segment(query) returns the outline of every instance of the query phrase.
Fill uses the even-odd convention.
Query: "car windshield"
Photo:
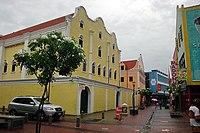
[[[33,99],[37,101],[36,102],[40,103],[42,99],[43,98],[35,98]],[[52,104],[47,100],[46,101],[45,99],[44,104]]]

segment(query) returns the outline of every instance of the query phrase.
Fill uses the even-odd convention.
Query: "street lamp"
[[[135,94],[135,82],[131,82],[133,83],[133,87],[132,92],[133,90],[132,99],[132,106],[134,110],[135,108],[135,102],[134,98]]]
[[[133,115],[137,115],[138,113],[138,109],[135,104],[135,98],[136,100],[135,96],[137,95],[137,91],[135,89],[135,82],[132,82],[133,86],[132,91],[133,91],[132,96],[132,113]]]

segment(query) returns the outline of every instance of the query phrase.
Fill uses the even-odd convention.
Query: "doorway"
[[[89,106],[89,101],[90,91],[88,87],[85,87],[85,89],[81,91],[81,100],[80,104],[81,102],[80,107],[81,105],[80,109],[80,113],[88,113],[88,106],[89,108],[88,104]]]
[[[117,91],[116,96],[116,107],[118,107],[120,103],[120,93],[121,92]]]

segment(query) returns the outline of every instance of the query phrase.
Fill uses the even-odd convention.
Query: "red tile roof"
[[[62,16],[64,17],[61,17],[45,22],[31,27],[17,31],[18,32],[14,32],[3,36],[0,36],[0,40],[4,40],[15,37],[22,35],[25,33],[36,31],[41,29],[49,27],[63,22],[66,20],[66,16]],[[74,14],[69,14],[69,16],[71,16]]]
[[[122,61],[121,64],[122,62],[125,66],[125,70],[129,70],[135,67],[137,60],[130,60],[128,61]]]

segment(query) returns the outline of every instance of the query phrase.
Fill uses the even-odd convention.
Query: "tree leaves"
[[[36,75],[40,84],[42,85],[46,85],[53,80],[55,72],[57,72],[61,75],[71,75],[73,71],[74,71],[79,67],[85,56],[82,48],[78,47],[78,44],[76,44],[75,40],[70,38],[71,37],[63,37],[61,33],[57,32],[52,32],[50,33],[42,36],[36,39],[31,41],[28,46],[30,50],[30,52],[28,52],[24,50],[21,52],[14,55],[14,58],[18,66],[23,66],[27,69],[27,73],[31,75]]]
[[[149,88],[143,88],[145,89],[141,89],[139,92],[139,94],[143,95],[144,96],[148,96],[152,95],[152,90]]]

